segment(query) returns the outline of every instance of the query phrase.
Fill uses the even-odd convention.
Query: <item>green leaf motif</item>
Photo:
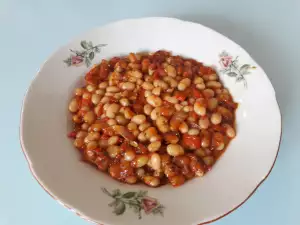
[[[121,215],[125,212],[126,208],[126,207],[125,203],[121,201],[117,201],[115,208],[113,212],[117,215]]]
[[[67,66],[79,65],[79,63],[73,63],[71,57],[74,56],[78,56],[85,60],[84,61],[84,62],[87,67],[91,66],[92,62],[92,61],[95,57],[95,54],[100,53],[102,47],[106,46],[106,44],[99,44],[95,46],[92,45],[94,44],[90,41],[83,40],[80,42],[80,46],[83,48],[81,50],[71,49],[69,49],[71,53],[71,54],[68,59],[63,60],[64,63],[68,65]],[[73,53],[75,54],[72,54]]]
[[[117,206],[119,200],[114,200],[114,201],[108,204],[108,206],[113,207]]]
[[[113,189],[112,196],[113,197],[117,197],[121,195],[120,189],[115,189],[114,191]]]
[[[241,76],[240,76],[238,77],[237,77],[236,81],[239,82],[245,79]]]
[[[100,47],[98,48],[106,46],[108,44],[99,44],[95,46],[98,47]]]
[[[237,73],[233,72],[228,72],[227,75],[231,77],[236,77],[237,75]]]
[[[66,66],[71,66],[72,65],[72,61],[70,56],[69,58],[68,58],[62,61],[68,65]]]
[[[241,65],[240,72],[242,75],[246,73],[249,68],[250,68],[252,67],[248,64],[244,64],[242,67]]]
[[[87,57],[85,57],[85,63],[88,68],[91,64],[91,62],[89,58]]]
[[[82,43],[80,43],[82,47],[82,48],[87,49],[88,49],[88,43],[84,40],[82,41],[80,42]]]
[[[94,49],[95,53],[100,53],[101,49],[100,48],[96,46]]]
[[[104,193],[108,195],[109,196],[113,197],[113,195],[105,188],[101,188],[101,189],[103,192]]]
[[[159,215],[163,216],[163,214],[165,207],[159,203],[157,199],[149,197],[147,194],[149,192],[145,191],[130,191],[123,193],[118,189],[113,190],[111,193],[105,188],[102,188],[102,191],[106,194],[114,199],[111,203],[108,204],[108,206],[113,208],[113,213],[117,215],[122,215],[128,208],[132,210],[133,212],[137,214],[139,220],[140,219],[142,218],[142,213],[155,215]],[[144,208],[142,202],[144,198],[148,198],[149,201],[152,201],[156,203],[156,208],[155,206],[152,210],[148,209],[147,213],[146,213]]]
[[[93,48],[93,45],[91,41],[88,42],[88,47],[91,48]]]
[[[75,51],[76,55],[83,56],[85,55],[85,51]]]
[[[123,193],[122,198],[124,198],[129,199],[134,197],[135,196],[135,192],[128,192],[124,194]]]
[[[137,194],[137,196],[138,198],[143,197],[145,197],[148,193],[148,191],[139,191]]]
[[[247,88],[247,79],[246,81],[245,75],[251,74],[251,70],[257,68],[254,66],[249,65],[251,64],[242,64],[242,66],[239,65],[241,65],[239,62],[239,56],[236,56],[235,58],[227,68],[219,70],[219,72],[229,76],[230,77],[235,77],[235,81],[238,82],[242,82],[244,83],[244,87]],[[220,59],[221,68],[223,68],[224,65],[222,63],[222,57],[227,57],[234,58],[226,52],[224,51],[219,55]]]
[[[92,60],[94,59],[94,52],[90,52],[89,55],[89,59]]]

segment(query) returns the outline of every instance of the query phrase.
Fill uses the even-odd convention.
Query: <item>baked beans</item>
[[[132,53],[124,57],[115,57],[109,60],[104,60],[99,64],[94,66],[85,76],[86,85],[75,89],[73,97],[70,102],[68,107],[71,114],[74,130],[69,133],[69,137],[74,139],[74,145],[82,154],[83,159],[110,175],[114,179],[130,184],[141,182],[151,187],[156,187],[169,183],[175,187],[180,186],[193,177],[202,176],[210,169],[236,135],[235,124],[235,111],[238,105],[233,100],[231,95],[223,85],[214,69],[194,60],[172,55],[164,50],[149,54],[137,54]]]

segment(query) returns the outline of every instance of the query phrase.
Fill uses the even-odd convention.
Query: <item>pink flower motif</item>
[[[228,68],[232,63],[232,56],[225,55],[227,56],[222,56],[220,57],[220,61],[219,61],[221,65],[224,69]]]
[[[76,65],[82,63],[83,61],[83,57],[81,56],[73,56],[72,55],[71,60],[72,65]]]
[[[144,197],[142,200],[141,205],[146,214],[150,214],[154,208],[156,208],[158,205],[158,203],[156,199],[148,197]]]

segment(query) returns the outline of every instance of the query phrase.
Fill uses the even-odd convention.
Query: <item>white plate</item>
[[[229,213],[246,201],[269,174],[277,156],[281,134],[281,118],[273,87],[263,70],[242,48],[224,36],[202,25],[170,18],[144,18],[116,22],[93,30],[77,38],[54,53],[45,63],[30,86],[24,101],[22,115],[20,132],[21,144],[33,175],[47,192],[62,204],[86,219],[102,224],[118,225],[155,224],[187,225],[211,222]],[[193,58],[206,64],[215,66],[221,78],[239,105],[237,112],[237,136],[230,144],[226,152],[205,177],[193,179],[177,189],[167,185],[155,189],[144,186],[122,184],[80,161],[80,156],[66,136],[71,129],[71,124],[67,106],[75,87],[82,83],[84,74],[88,71],[91,64],[99,63],[101,59],[132,52],[147,51],[155,51],[161,49],[169,50],[173,53]],[[107,205],[115,199],[110,194],[116,189],[120,189],[121,193],[144,191],[149,192],[140,192],[141,207],[141,217],[131,208],[120,203],[116,207]],[[164,216],[154,215],[155,212],[161,212]],[[225,72],[231,66],[233,73]],[[130,200],[133,194],[126,194]],[[115,208],[120,215],[113,213]],[[109,192],[102,192],[105,187]]]

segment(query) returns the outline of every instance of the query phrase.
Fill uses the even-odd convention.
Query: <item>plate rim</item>
[[[49,195],[56,201],[60,204],[67,209],[71,211],[81,218],[89,222],[100,225],[105,225],[95,221],[82,213],[80,213],[74,208],[69,206],[65,203],[58,197],[51,193],[50,188],[46,188],[42,181],[36,174],[34,168],[25,148],[23,137],[23,123],[24,109],[25,103],[27,99],[29,90],[31,89],[34,82],[39,75],[42,69],[47,62],[62,48],[73,42],[75,40],[86,34],[94,31],[101,27],[108,26],[116,23],[125,22],[146,20],[157,19],[166,19],[175,21],[183,23],[187,23],[199,25],[211,31],[216,34],[220,35],[228,41],[229,41],[240,47],[260,68],[270,84],[274,94],[274,99],[278,108],[278,112],[280,117],[280,133],[278,145],[275,157],[273,162],[269,170],[266,174],[260,181],[246,198],[240,203],[227,212],[213,219],[210,219],[197,225],[202,225],[212,223],[216,221],[221,219],[230,214],[239,208],[249,200],[253,196],[260,186],[264,183],[271,173],[276,163],[280,148],[282,139],[282,117],[280,107],[277,100],[276,96],[276,92],[273,86],[271,81],[263,69],[245,49],[235,42],[223,34],[215,30],[200,23],[181,19],[170,17],[140,17],[136,18],[132,18],[117,20],[98,26],[92,28],[84,31],[73,37],[64,44],[56,48],[39,67],[39,68],[34,77],[32,78],[23,98],[22,103],[20,114],[19,133],[19,139],[22,151],[26,160],[31,174],[36,181],[44,190]]]

